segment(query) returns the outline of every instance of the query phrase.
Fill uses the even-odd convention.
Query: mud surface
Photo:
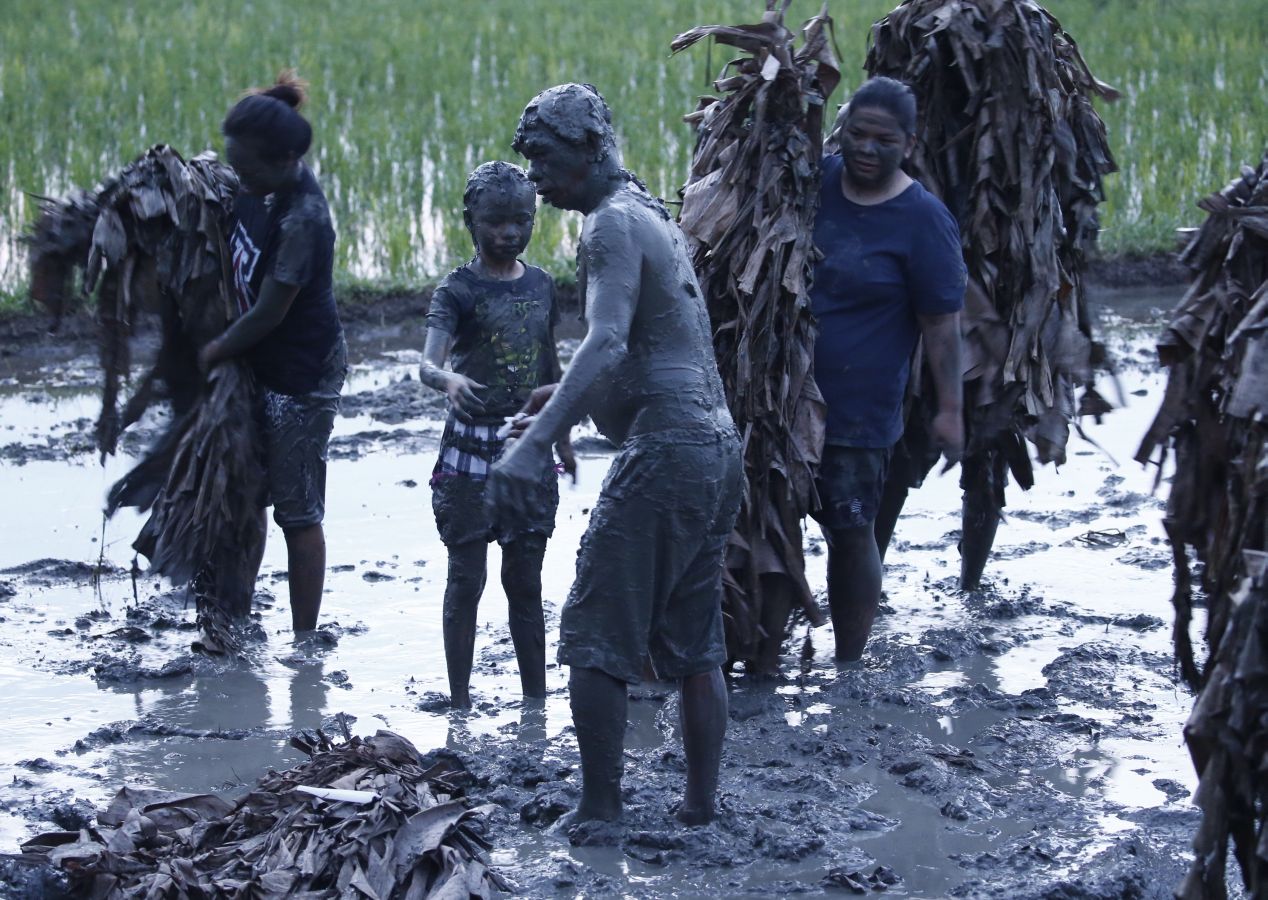
[[[888,559],[883,614],[863,665],[840,670],[831,663],[831,634],[799,624],[785,651],[782,680],[758,684],[735,672],[722,780],[723,815],[707,829],[671,825],[684,774],[673,686],[646,684],[634,692],[626,741],[625,822],[564,832],[553,825],[577,800],[579,773],[563,671],[551,664],[545,705],[521,703],[502,590],[491,578],[481,608],[471,712],[448,713],[439,620],[446,559],[432,521],[427,483],[441,426],[440,409],[415,380],[422,323],[351,325],[355,361],[332,449],[327,523],[330,567],[321,633],[296,647],[289,641],[282,536],[272,531],[242,662],[192,653],[193,616],[182,592],[133,571],[129,543],[140,522],[125,512],[102,529],[103,492],[128,464],[126,454],[101,466],[86,442],[97,407],[92,351],[40,351],[10,344],[0,359],[0,474],[6,503],[0,518],[0,690],[5,699],[4,751],[0,751],[0,842],[7,853],[38,830],[77,827],[123,783],[233,796],[265,770],[298,762],[289,734],[344,718],[357,733],[388,726],[425,748],[458,754],[478,779],[474,791],[499,806],[489,829],[497,869],[526,896],[752,897],[878,894],[918,897],[1168,897],[1183,872],[1197,816],[1188,800],[1195,781],[1179,734],[1192,699],[1178,682],[1170,657],[1170,574],[1153,477],[1129,461],[1161,393],[1146,336],[1174,295],[1122,292],[1105,295],[1126,406],[1086,431],[1105,451],[1075,439],[1063,470],[1044,469],[1028,495],[1017,490],[982,592],[955,591],[959,505],[954,472],[913,493]],[[583,434],[580,484],[562,488],[557,534],[548,547],[544,577],[551,654],[580,536],[613,451],[590,431]],[[806,535],[811,582],[822,589],[826,559],[820,537]],[[7,862],[0,869],[1,886],[39,877]]]

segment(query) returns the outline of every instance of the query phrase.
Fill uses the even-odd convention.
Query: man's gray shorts
[[[723,557],[741,500],[743,471],[739,439],[734,431],[681,430],[636,436],[627,441],[611,467],[580,546],[576,581],[561,614],[559,663],[597,669],[628,683],[639,683],[648,655],[659,678],[674,679],[704,673],[725,663],[726,651],[721,608]]]
[[[268,501],[274,508],[274,520],[282,529],[298,529],[322,523],[324,516],[325,484],[328,445],[347,368],[345,343],[342,338],[324,368],[326,373],[314,391],[304,395],[290,395],[263,390],[263,433],[267,471]]]

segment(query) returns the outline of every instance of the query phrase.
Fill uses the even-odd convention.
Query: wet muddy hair
[[[483,197],[495,191],[510,194],[522,193],[527,203],[531,204],[535,207],[535,188],[524,169],[512,163],[503,161],[494,161],[481,164],[469,175],[463,197],[463,211],[465,217],[470,217],[479,205]]]
[[[302,157],[310,147],[312,138],[312,127],[298,111],[307,99],[307,83],[299,78],[293,70],[287,69],[280,73],[274,86],[249,90],[230,110],[222,123],[222,133],[237,140],[253,140],[266,149],[265,158],[281,159]]]
[[[909,137],[915,133],[917,122],[917,104],[915,96],[911,89],[903,82],[884,76],[876,76],[865,82],[851,97],[847,106],[843,108],[838,119],[838,127],[847,118],[851,109],[866,107],[880,108],[893,115],[905,135]]]
[[[596,161],[600,161],[617,149],[610,108],[595,86],[588,84],[568,83],[549,88],[541,92],[528,103],[520,119],[512,146],[515,151],[521,153],[529,130],[538,126],[544,127],[565,143],[584,146],[592,137],[597,143]]]

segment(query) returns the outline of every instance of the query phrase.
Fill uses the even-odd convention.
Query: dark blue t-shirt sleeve
[[[909,279],[913,309],[917,315],[944,315],[960,311],[963,306],[966,283],[966,273],[957,223],[940,200],[930,195],[927,199],[927,214],[924,221],[913,229]]]
[[[431,298],[427,315],[428,327],[438,329],[456,337],[468,311],[463,300],[464,292],[457,289],[448,278],[436,287]]]

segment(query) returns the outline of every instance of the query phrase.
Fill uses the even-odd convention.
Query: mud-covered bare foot
[[[623,832],[623,827],[618,820],[588,817],[583,817],[579,808],[562,816],[547,830],[547,834],[554,835],[565,838],[574,846],[614,846],[620,843]]]
[[[847,657],[839,656],[834,656],[834,662],[838,671],[853,671],[862,670],[865,666],[862,656]]]
[[[682,824],[689,827],[696,827],[710,824],[716,818],[716,811],[713,803],[706,806],[690,806],[684,803],[678,809],[675,814],[675,818]]]

